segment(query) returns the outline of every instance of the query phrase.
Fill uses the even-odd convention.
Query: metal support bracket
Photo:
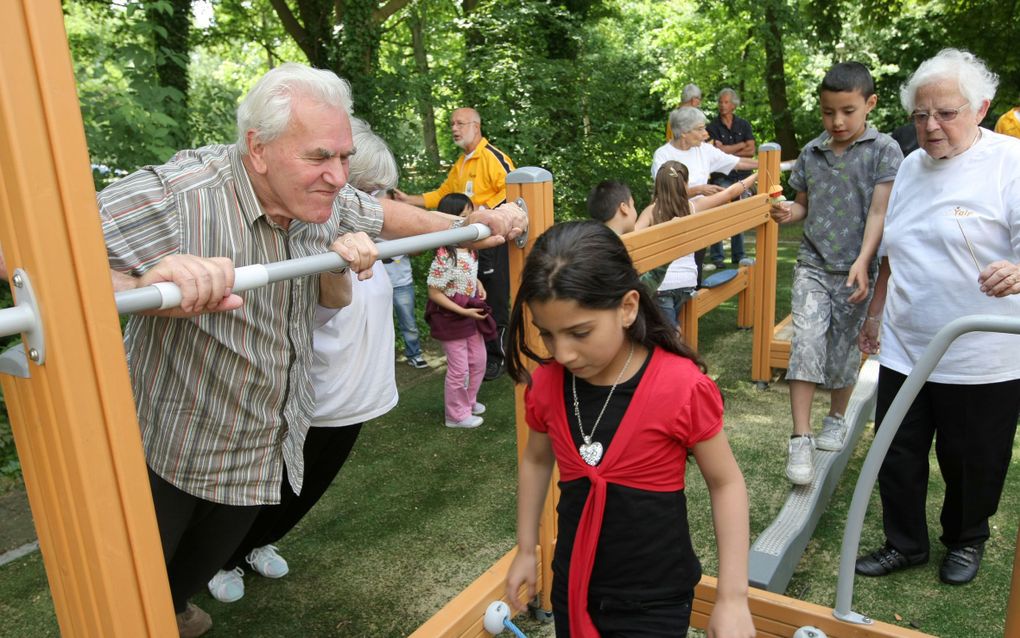
[[[857,612],[849,611],[848,613],[844,614],[834,610],[832,615],[837,619],[847,623],[861,625],[869,625],[874,624],[874,620]]]
[[[29,377],[29,369],[24,357],[38,365],[43,365],[46,356],[44,333],[37,300],[28,273],[19,268],[15,270],[11,278],[12,289],[15,305],[0,312],[0,334],[13,334],[22,333],[24,343],[22,356],[15,351],[23,349],[17,346],[6,351],[0,358],[0,372],[25,378]]]
[[[529,235],[529,230],[526,229],[522,234],[515,239],[516,246],[521,249],[525,247],[527,243]],[[524,212],[527,215],[529,211],[526,201],[522,198],[518,198],[515,202]]]

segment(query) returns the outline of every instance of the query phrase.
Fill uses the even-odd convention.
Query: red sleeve
[[[723,429],[723,403],[721,393],[715,383],[708,377],[698,371],[689,395],[689,399],[679,412],[677,421],[678,435],[686,447],[692,447],[698,443],[712,438]]]
[[[549,381],[548,376],[540,366],[532,376],[532,380],[525,391],[525,412],[526,422],[531,429],[543,433],[547,433],[549,428],[546,418],[547,411],[544,407],[544,399],[548,397],[547,385]]]

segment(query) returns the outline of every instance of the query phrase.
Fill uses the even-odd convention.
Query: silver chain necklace
[[[630,364],[634,351],[634,342],[632,341],[627,359],[613,384],[589,434],[585,434],[580,414],[578,394],[576,388],[576,376],[572,376],[572,387],[574,414],[584,443],[578,447],[581,458],[590,466],[596,466],[600,461],[604,453],[603,445],[597,441],[592,441],[595,432],[616,388]]]

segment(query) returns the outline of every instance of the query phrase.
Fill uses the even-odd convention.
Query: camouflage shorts
[[[830,388],[846,388],[855,384],[862,356],[857,346],[857,340],[870,300],[874,282],[869,280],[869,296],[859,303],[851,303],[847,300],[853,290],[845,286],[847,275],[828,273],[815,267],[799,264],[795,267],[792,294],[793,337],[786,379],[808,381]]]

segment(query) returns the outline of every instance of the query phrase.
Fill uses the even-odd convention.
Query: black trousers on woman
[[[332,482],[347,459],[357,439],[363,424],[341,427],[314,427],[310,428],[303,447],[304,465],[304,479],[300,495],[295,495],[286,477],[281,488],[281,500],[279,504],[263,506],[247,533],[228,562],[223,567],[224,571],[239,566],[245,567],[244,558],[252,549],[277,542],[289,532],[320,499]]]
[[[888,544],[909,557],[918,558],[929,553],[929,537],[925,513],[929,472],[929,452],[934,438],[938,464],[947,487],[941,511],[942,543],[949,549],[979,544],[989,538],[988,518],[996,512],[1011,458],[1014,438],[1020,413],[1020,383],[1019,379],[990,384],[962,385],[927,382],[909,409],[892,443],[879,474],[879,486],[883,509],[883,524]],[[894,397],[906,379],[904,375],[882,366],[879,375],[876,422],[879,428]]]

